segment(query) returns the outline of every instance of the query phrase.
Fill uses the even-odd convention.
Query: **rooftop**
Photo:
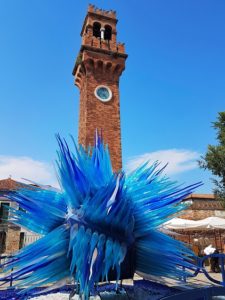
[[[0,180],[0,191],[3,191],[14,190],[18,188],[20,188],[25,185],[24,184],[14,180],[9,177],[10,178]]]
[[[203,199],[201,200],[205,199],[204,200],[206,199],[211,200],[215,200],[215,195],[213,194],[193,194],[189,195],[186,199],[196,199],[200,200]]]
[[[88,7],[88,13],[92,13],[107,17],[112,18],[116,18],[116,11],[112,10],[103,10],[98,8],[94,5],[90,4]]]

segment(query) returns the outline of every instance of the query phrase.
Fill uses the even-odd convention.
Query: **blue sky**
[[[209,179],[212,175],[197,168],[196,159],[205,152],[209,143],[215,143],[215,133],[210,124],[215,120],[218,112],[225,110],[225,2],[221,0],[214,1],[202,0],[138,0],[121,1],[115,0],[104,1],[100,0],[92,3],[101,8],[117,10],[118,20],[118,41],[125,42],[128,55],[126,69],[121,78],[120,84],[121,98],[121,114],[123,162],[126,169],[130,169],[144,159],[151,158],[169,162],[168,174],[173,178],[188,183],[201,180],[206,184],[197,192],[210,192],[212,186]],[[1,0],[0,5],[0,122],[1,129],[0,152],[0,178],[11,176],[16,179],[27,177],[48,184],[54,184],[55,180],[51,167],[56,157],[56,143],[54,135],[58,132],[67,138],[72,133],[77,140],[78,124],[79,91],[73,84],[72,69],[81,43],[80,32],[89,1],[61,0]]]

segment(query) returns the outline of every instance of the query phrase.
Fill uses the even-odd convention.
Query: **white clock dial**
[[[101,101],[103,102],[107,102],[111,100],[112,96],[112,91],[106,86],[100,85],[102,86],[97,86],[94,93],[97,98]]]

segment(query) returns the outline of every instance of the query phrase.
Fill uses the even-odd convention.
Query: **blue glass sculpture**
[[[116,280],[120,279],[121,266],[128,252],[133,250],[134,254],[133,266],[136,272],[158,276],[165,276],[175,278],[184,276],[184,269],[191,269],[193,254],[184,244],[166,235],[159,230],[160,225],[167,221],[187,206],[182,200],[194,190],[200,183],[185,187],[178,186],[175,182],[171,182],[167,177],[162,175],[164,168],[159,169],[159,163],[157,162],[150,166],[147,162],[131,173],[127,175],[122,171],[114,173],[112,169],[109,152],[100,137],[96,136],[96,142],[93,148],[85,149],[81,146],[72,153],[67,145],[66,141],[57,136],[59,146],[57,166],[61,190],[37,188],[27,188],[12,192],[7,196],[17,203],[22,210],[16,210],[10,206],[11,222],[15,223],[43,236],[42,238],[17,252],[11,260],[4,266],[6,271],[15,270],[4,280],[6,281],[10,278],[18,282],[17,286],[31,293],[34,287],[52,284],[48,290],[64,285],[66,280],[72,278],[80,285],[80,292],[87,300],[95,284],[101,281],[108,280],[108,275],[113,268],[116,272]]]

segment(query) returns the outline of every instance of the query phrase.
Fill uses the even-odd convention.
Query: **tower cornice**
[[[128,55],[129,54],[113,51],[105,49],[103,49],[86,45],[82,45],[79,52],[78,57],[82,54],[84,50],[89,51],[93,53],[97,53],[109,55],[115,58],[122,58],[127,59]],[[73,77],[74,76],[75,76],[77,69],[80,63],[79,61],[77,64],[77,60],[78,60],[77,58],[72,72]]]

